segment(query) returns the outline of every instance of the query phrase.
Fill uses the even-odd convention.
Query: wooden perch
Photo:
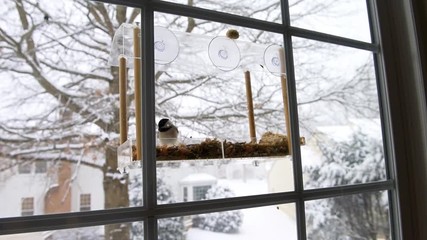
[[[251,82],[250,73],[249,71],[245,71],[244,76],[245,74],[246,94],[247,98],[248,116],[249,125],[250,137],[252,143],[256,143],[257,139],[256,138],[255,121],[254,116],[253,99],[252,95]]]
[[[126,58],[122,56],[119,59],[119,82],[120,114],[119,118],[120,126],[120,144],[123,144],[127,139],[127,104],[126,100],[127,94],[126,96],[127,90],[127,82],[126,73],[127,69]]]
[[[141,159],[141,155],[142,137],[142,132],[141,128],[142,126],[142,122],[141,117],[142,119],[141,100],[142,97],[141,92],[141,57],[140,50],[141,52],[140,43],[140,28],[136,25],[133,30],[134,48],[134,70],[135,102],[136,136],[136,153],[137,159]]]
[[[290,122],[289,105],[288,100],[288,96],[287,92],[288,92],[286,76],[286,65],[284,49],[280,47],[279,52],[279,54],[281,70],[281,74],[280,78],[281,78],[282,91],[282,95],[283,99],[285,116],[286,128],[286,133],[288,138],[290,153],[288,154],[292,154],[292,143],[291,139]]]

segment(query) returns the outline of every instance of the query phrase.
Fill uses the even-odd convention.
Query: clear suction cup
[[[285,73],[284,68],[285,70],[284,52],[283,47],[274,44],[267,47],[264,52],[264,63],[268,71],[272,74],[278,76]],[[283,65],[283,71],[282,68],[282,63]],[[279,55],[284,54],[281,56]]]
[[[240,51],[235,41],[230,39],[226,37],[216,37],[211,40],[208,47],[208,51],[209,57],[212,63],[219,69],[225,71],[230,71],[238,67],[241,58]]]
[[[179,51],[179,43],[177,38],[174,33],[166,28],[157,26],[156,25],[154,33],[154,40],[155,62],[158,64],[167,64],[172,62],[178,57]]]
[[[108,64],[111,66],[119,66],[119,57],[125,57],[128,59],[134,59],[133,46],[134,41],[133,36],[133,29],[137,26],[130,24],[123,23],[119,28],[114,35],[110,52],[109,60]],[[129,61],[127,67],[133,68],[133,61]]]

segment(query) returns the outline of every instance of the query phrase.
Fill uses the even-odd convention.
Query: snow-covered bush
[[[314,239],[318,240],[327,239],[366,239],[373,240],[381,237],[388,239],[389,232],[388,213],[388,202],[386,192],[370,192],[343,196],[320,200],[307,202],[306,205],[308,239]],[[307,168],[305,174],[310,178],[306,185],[310,188],[317,188],[365,183],[378,181],[386,179],[385,163],[381,140],[373,138],[361,132],[355,132],[348,141],[338,142],[330,142],[320,146],[323,156],[323,160],[321,164]]]
[[[203,214],[193,217],[193,226],[198,228],[215,232],[232,233],[238,232],[240,225],[241,227],[243,215],[240,210],[236,210],[232,211],[216,212],[213,213]],[[225,187],[218,186],[214,186],[207,191],[205,199],[215,199],[233,197],[234,193],[229,189]]]
[[[185,232],[183,218],[181,217],[172,217],[174,218],[160,219],[158,222],[158,240],[180,240],[184,239]],[[131,206],[142,206],[142,175],[139,173],[133,175],[130,178],[129,190]],[[157,180],[157,196],[158,204],[166,204],[174,202],[172,192],[163,180],[159,177]],[[131,231],[132,231],[132,239],[143,239],[143,229],[142,225],[137,223],[133,223]]]

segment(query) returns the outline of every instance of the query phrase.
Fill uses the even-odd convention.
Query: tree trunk
[[[106,163],[103,168],[104,179],[103,184],[105,196],[105,209],[108,209],[124,207],[129,207],[128,180],[128,176],[121,174],[117,171],[117,145],[110,143],[106,145]],[[116,224],[106,225],[104,230],[105,232],[105,240],[123,240],[130,239],[130,224],[118,223],[120,224]]]

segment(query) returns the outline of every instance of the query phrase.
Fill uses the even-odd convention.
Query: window
[[[34,215],[34,198],[30,197],[28,198],[22,198],[21,201],[21,215],[24,216],[29,216]]]
[[[186,202],[188,201],[188,189],[189,188],[185,187],[183,189],[183,201]]]
[[[44,0],[34,4],[30,1],[7,2],[5,8],[0,9],[0,53],[1,78],[9,80],[0,89],[0,133],[0,144],[6,146],[5,160],[35,159],[39,161],[51,160],[64,163],[40,184],[44,188],[27,187],[43,197],[60,200],[70,209],[80,206],[80,212],[24,217],[34,214],[34,200],[22,200],[22,218],[1,216],[0,227],[7,234],[35,231],[77,232],[83,237],[98,239],[197,239],[228,239],[249,232],[244,238],[293,239],[404,239],[401,230],[406,216],[417,216],[408,202],[424,203],[420,193],[415,202],[409,184],[417,181],[404,174],[421,176],[424,168],[414,169],[415,162],[426,160],[422,154],[427,119],[416,74],[406,74],[417,61],[406,48],[390,49],[412,36],[410,10],[406,3],[379,0],[339,2],[335,0],[225,1],[121,1],[125,6],[117,6],[118,1],[64,0],[52,2]],[[167,118],[180,129],[167,142],[155,141],[161,118]],[[108,54],[113,41],[119,44],[113,57]],[[35,172],[47,171],[46,166],[35,166]],[[86,231],[82,228],[99,225],[109,225]],[[164,130],[175,130],[169,122]],[[120,95],[129,102],[118,102]],[[414,126],[412,130],[411,120],[415,115]],[[129,224],[132,220],[143,224]]]
[[[80,211],[90,211],[91,209],[91,195],[89,194],[80,194]]]
[[[193,189],[193,200],[198,201],[198,200],[202,200],[206,198],[206,195],[207,191],[212,187],[210,186],[194,186]]]
[[[32,163],[26,162],[22,163],[21,162],[18,166],[18,172],[21,174],[27,174],[31,173],[32,167]]]
[[[45,161],[36,161],[35,164],[35,173],[46,173],[47,171],[47,162]]]

